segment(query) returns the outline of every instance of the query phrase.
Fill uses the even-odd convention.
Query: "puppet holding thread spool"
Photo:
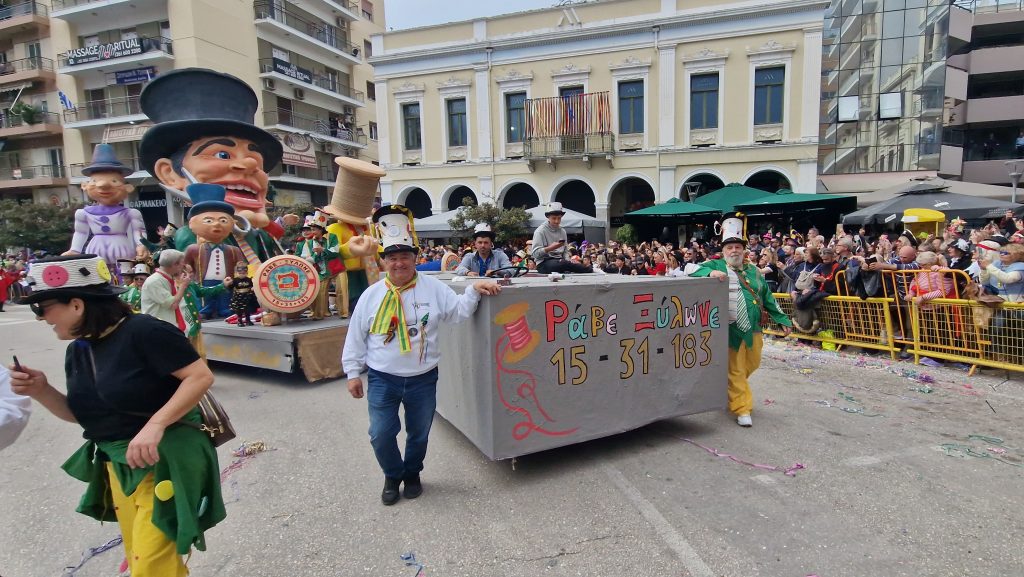
[[[144,259],[150,255],[143,243],[146,232],[142,216],[138,210],[124,206],[123,201],[135,188],[126,182],[126,176],[135,171],[118,160],[112,146],[108,144],[99,144],[95,147],[92,163],[81,170],[90,179],[80,187],[95,204],[76,210],[75,215],[74,233],[70,248],[64,255],[95,254],[103,258],[110,270],[118,270],[117,261],[125,259]]]
[[[377,258],[378,245],[376,239],[370,236],[369,223],[380,179],[387,173],[379,167],[364,161],[339,156],[334,162],[340,167],[330,204],[320,210],[338,221],[327,227],[327,233],[338,238],[338,252],[343,259],[344,269],[334,274],[336,290],[336,308],[342,318],[348,317],[363,291],[378,280],[379,270]]]

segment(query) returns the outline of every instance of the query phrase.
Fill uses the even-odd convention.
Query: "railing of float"
[[[837,275],[839,295],[824,298],[816,312],[820,325],[813,334],[794,332],[795,338],[833,344],[837,347],[850,346],[888,351],[893,359],[903,347],[918,363],[923,356],[971,365],[971,373],[979,366],[1024,372],[1024,303],[1005,302],[993,307],[962,298],[961,290],[971,279],[962,270],[933,270],[882,271],[883,296],[864,299],[851,295],[843,274]],[[775,298],[784,312],[792,317],[795,311],[791,293],[775,293]],[[764,327],[766,334],[783,335],[782,328],[773,322]],[[921,302],[906,299],[909,290],[911,297],[919,295],[927,297]]]

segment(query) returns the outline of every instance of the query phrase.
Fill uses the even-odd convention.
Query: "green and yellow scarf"
[[[377,312],[370,330],[370,334],[385,334],[389,335],[385,342],[397,335],[399,342],[400,352],[404,354],[411,350],[411,344],[406,324],[401,294],[415,286],[418,279],[418,274],[408,283],[399,287],[393,284],[389,276],[384,281],[388,290]]]

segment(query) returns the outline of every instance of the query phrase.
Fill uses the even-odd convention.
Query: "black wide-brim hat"
[[[250,140],[258,146],[263,157],[263,168],[267,173],[280,163],[283,153],[282,143],[270,133],[254,124],[258,101],[255,92],[243,81],[233,76],[202,68],[185,68],[161,74],[148,84],[140,96],[140,105],[143,111],[155,124],[145,132],[140,147],[141,166],[155,176],[155,163],[162,158],[168,158],[183,147],[202,137],[231,136]]]
[[[51,299],[78,298],[88,299],[93,298],[115,297],[127,291],[125,287],[111,285],[109,281],[113,278],[104,261],[95,255],[81,255],[50,257],[31,262],[27,279],[33,292],[18,301],[19,304],[31,304]]]

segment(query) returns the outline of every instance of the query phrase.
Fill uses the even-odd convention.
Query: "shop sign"
[[[156,76],[156,72],[155,67],[146,67],[123,71],[115,71],[115,76],[116,84],[136,84],[149,82],[152,78]]]
[[[299,81],[310,84],[312,83],[312,72],[308,70],[276,58],[273,59],[273,67],[274,71]]]
[[[78,48],[65,52],[66,66],[74,66],[94,62],[119,58],[138,55],[159,48],[159,40],[148,38],[130,38],[115,42]]]

